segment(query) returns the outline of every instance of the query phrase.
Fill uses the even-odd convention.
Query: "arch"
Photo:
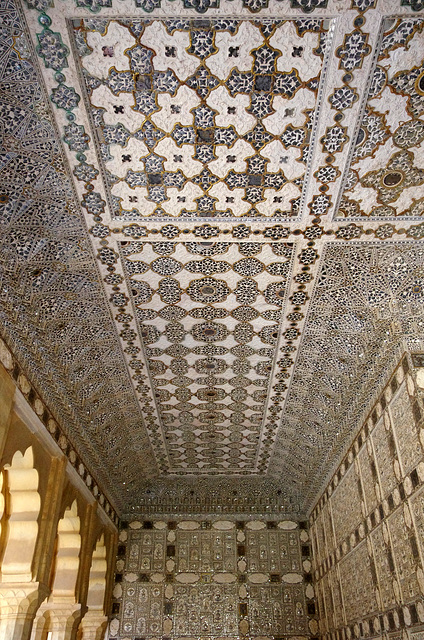
[[[10,465],[6,465],[2,473],[2,495],[0,506],[2,510],[1,531],[1,539],[4,544],[4,552],[1,560],[1,581],[9,583],[18,582],[32,582],[32,566],[35,547],[38,534],[38,520],[41,504],[41,498],[38,492],[39,480],[39,473],[34,467],[34,456],[32,446],[23,453],[17,451],[14,455]]]

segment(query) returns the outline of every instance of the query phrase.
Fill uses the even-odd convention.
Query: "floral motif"
[[[342,127],[339,125],[334,125],[327,128],[326,134],[322,137],[320,141],[323,146],[324,150],[329,153],[336,153],[341,151],[349,138],[347,134],[347,130],[346,127]]]
[[[367,173],[360,181],[363,186],[375,189],[378,193],[378,198],[384,205],[397,200],[404,189],[413,186],[417,186],[424,183],[424,170],[416,168],[413,163],[414,159],[413,153],[409,151],[403,150],[393,155],[386,167],[379,170]]]
[[[162,301],[168,304],[176,304],[181,298],[182,292],[178,281],[170,277],[168,277],[163,279],[159,282],[159,286],[157,291]]]
[[[369,55],[371,48],[367,43],[368,39],[368,35],[358,30],[355,30],[345,36],[343,46],[339,47],[336,52],[337,55],[340,59],[339,68],[343,68],[347,71],[351,71],[362,66],[364,56]]]
[[[206,277],[198,280],[192,281],[187,289],[187,292],[192,299],[198,302],[210,303],[213,302],[221,302],[225,300],[230,293],[230,289],[224,281],[215,279],[210,277]]]
[[[59,71],[68,66],[67,57],[69,54],[69,50],[67,46],[63,44],[61,36],[59,33],[55,33],[46,27],[41,34],[37,34],[37,38],[39,43],[37,50],[38,54],[42,57],[46,67]]]
[[[80,97],[71,86],[71,88],[61,83],[57,88],[53,88],[52,92],[51,101],[55,103],[57,107],[67,110],[71,110],[78,106],[79,100],[80,102]]]
[[[97,176],[99,172],[95,167],[84,162],[80,162],[75,168],[73,172],[75,176],[79,181],[88,182],[94,180]]]
[[[72,123],[68,125],[65,125],[64,130],[65,134],[64,136],[64,140],[68,145],[71,150],[78,151],[83,151],[88,149],[88,144],[90,140],[89,136],[85,133],[85,129],[83,125],[77,125],[76,123]]]

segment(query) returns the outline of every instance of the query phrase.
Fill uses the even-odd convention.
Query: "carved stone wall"
[[[314,575],[320,620],[320,633],[324,639],[385,636],[391,638],[420,638],[424,621],[424,465],[423,458],[424,436],[422,402],[414,378],[414,372],[405,356],[399,364],[313,512],[310,524],[313,552]]]
[[[132,640],[140,638],[238,638],[243,637],[267,639],[292,636],[300,639],[310,635],[310,625],[316,624],[314,596],[312,584],[309,536],[305,522],[260,520],[238,521],[232,519],[220,520],[216,518],[205,521],[195,520],[166,521],[158,520],[132,522],[121,530],[115,581],[113,612],[109,633],[109,639]]]

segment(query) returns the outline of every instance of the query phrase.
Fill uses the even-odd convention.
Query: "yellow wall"
[[[52,420],[42,402],[14,362],[4,343],[0,341],[0,527],[0,637],[4,640],[78,640],[99,639],[104,636],[109,610],[118,529],[88,488],[87,484],[65,455],[58,443],[50,436],[43,421]],[[69,454],[69,445],[66,441],[66,450]]]

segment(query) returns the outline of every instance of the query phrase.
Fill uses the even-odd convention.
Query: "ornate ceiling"
[[[0,0],[0,69],[1,193],[0,314],[4,339],[103,490],[121,514],[147,511],[267,511],[305,516],[401,350],[424,351],[424,152],[424,5],[417,0],[27,0],[22,5]]]

